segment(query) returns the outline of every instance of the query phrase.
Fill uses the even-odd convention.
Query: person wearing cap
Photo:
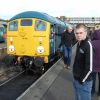
[[[64,68],[70,69],[68,68],[70,68],[71,58],[72,45],[74,36],[73,35],[72,30],[73,30],[71,26],[68,26],[64,32],[62,33],[61,40],[61,45],[60,43],[59,47],[62,47],[63,57],[64,64]]]

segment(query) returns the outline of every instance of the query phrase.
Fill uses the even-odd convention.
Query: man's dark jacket
[[[77,43],[77,47],[76,54],[73,66],[73,73],[74,79],[78,80],[80,83],[87,81],[90,81],[92,78],[91,71],[92,73],[93,59],[93,51],[92,46],[90,42],[90,41],[87,40],[89,39],[84,39],[86,40],[81,41],[80,45],[79,43]]]
[[[75,41],[75,37],[73,33],[68,33],[70,32],[66,31],[62,33],[61,40],[61,45],[65,45],[67,47],[71,47],[74,43],[73,42]]]

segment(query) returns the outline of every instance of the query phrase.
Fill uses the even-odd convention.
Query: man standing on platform
[[[92,73],[91,75],[92,70],[92,66],[93,60],[92,62],[93,53],[92,46],[90,42],[87,37],[87,27],[83,24],[78,24],[76,27],[75,32],[75,36],[78,42],[77,41],[76,55],[74,60],[73,69],[73,73],[74,81],[73,83],[75,91],[75,100],[91,100],[91,96],[92,82]]]
[[[72,30],[73,30],[71,26],[67,26],[69,27],[67,28],[66,29],[62,34],[61,39],[61,43],[59,47],[62,47],[63,55],[64,67],[66,68],[70,68],[71,59],[72,45],[74,36],[73,35]]]

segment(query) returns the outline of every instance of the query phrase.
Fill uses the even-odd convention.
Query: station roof
[[[25,11],[27,12],[23,12],[21,13],[16,15],[10,19],[10,21],[21,18],[36,18],[44,20],[54,24],[62,24],[61,21],[56,18],[49,15],[45,13],[34,11]]]

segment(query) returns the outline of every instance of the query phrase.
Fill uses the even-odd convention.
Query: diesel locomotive
[[[65,29],[67,27],[66,24],[57,18],[54,17],[42,12],[32,11],[25,11],[27,12],[23,12],[16,15],[9,20],[7,30],[7,54],[13,56],[15,56],[20,64],[25,68],[32,68],[33,71],[37,70],[41,72],[41,71],[45,69],[45,68],[44,64],[48,64],[49,63],[53,60],[55,55],[58,51],[59,45],[61,41],[61,34]],[[33,65],[34,63],[35,67]]]

